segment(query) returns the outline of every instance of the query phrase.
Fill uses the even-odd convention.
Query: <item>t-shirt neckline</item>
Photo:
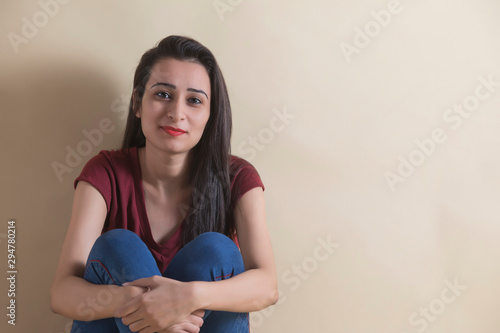
[[[178,226],[176,231],[162,244],[157,243],[152,234],[145,203],[144,190],[142,180],[142,172],[139,157],[138,147],[130,148],[133,170],[133,176],[136,190],[135,193],[138,211],[140,220],[141,220],[140,227],[147,240],[149,245],[157,251],[161,253],[176,247],[178,240],[179,240],[183,222]]]

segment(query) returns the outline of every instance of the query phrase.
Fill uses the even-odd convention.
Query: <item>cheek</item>
[[[205,127],[208,122],[210,115],[209,113],[204,119],[203,122],[203,127]]]
[[[200,113],[196,115],[193,119],[196,124],[196,126],[202,130],[204,129],[207,123],[210,116],[210,115],[209,111],[205,111],[207,112]]]
[[[146,99],[148,100],[143,100],[142,106],[142,110],[147,110],[148,112],[146,113],[151,114],[155,114],[160,109],[161,109],[162,104],[159,102],[154,100]]]

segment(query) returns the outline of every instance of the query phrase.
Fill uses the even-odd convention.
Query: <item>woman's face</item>
[[[210,100],[211,96],[209,75],[202,65],[195,63],[167,58],[159,61],[153,66],[149,79],[146,84],[140,108],[136,112],[136,116],[141,118],[142,129],[145,136],[147,145],[152,145],[161,150],[169,153],[178,154],[188,153],[199,141],[210,115]]]

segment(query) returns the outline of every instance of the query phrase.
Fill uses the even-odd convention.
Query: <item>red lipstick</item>
[[[162,129],[170,135],[173,136],[179,136],[186,133],[187,132],[181,129],[169,126],[163,126]]]

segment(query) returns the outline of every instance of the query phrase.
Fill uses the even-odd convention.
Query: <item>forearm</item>
[[[79,277],[75,276],[68,276],[54,283],[51,289],[51,308],[53,312],[72,319],[86,321],[94,320],[112,317],[115,310],[124,304],[131,296],[131,289],[114,285],[98,285],[90,283]]]
[[[278,294],[275,274],[261,269],[251,269],[238,275],[226,280],[211,282],[193,282],[195,302],[197,308],[218,311],[245,312],[259,311],[271,305],[275,304],[278,300]]]

